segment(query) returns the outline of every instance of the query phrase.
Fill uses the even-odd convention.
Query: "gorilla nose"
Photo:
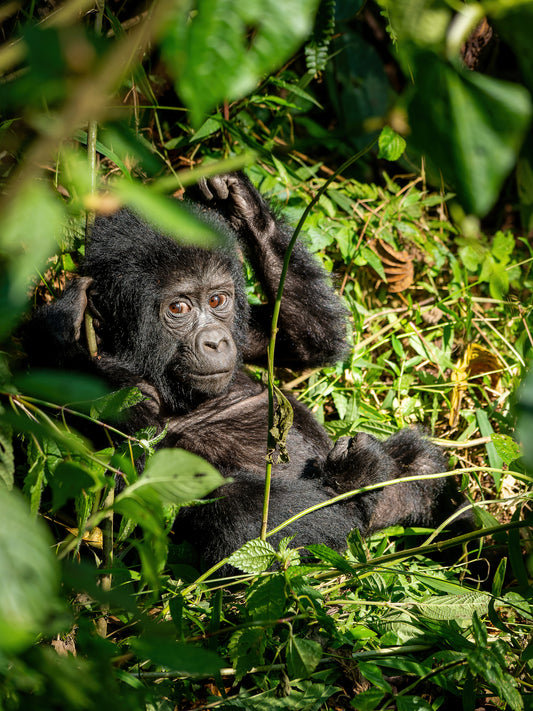
[[[228,329],[221,327],[217,325],[204,328],[198,332],[195,341],[195,351],[198,370],[199,375],[209,376],[222,373],[228,373],[233,372],[236,364],[237,356],[237,350],[231,334]]]
[[[213,355],[216,353],[222,353],[228,349],[229,345],[229,340],[227,332],[224,329],[214,328],[205,329],[198,334],[197,347],[199,351],[208,355]]]

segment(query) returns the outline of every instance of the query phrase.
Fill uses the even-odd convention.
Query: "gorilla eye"
[[[211,308],[217,308],[221,306],[227,301],[227,297],[225,295],[221,294],[216,294],[212,296],[211,296],[209,300],[209,304]]]
[[[175,301],[170,304],[168,308],[170,312],[174,315],[179,315],[184,314],[190,311],[191,309],[190,305],[185,302],[179,301]]]

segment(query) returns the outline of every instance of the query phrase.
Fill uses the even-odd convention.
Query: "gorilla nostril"
[[[212,350],[216,352],[224,351],[228,343],[226,338],[221,338],[219,339],[211,339],[204,341],[203,345],[205,349]]]

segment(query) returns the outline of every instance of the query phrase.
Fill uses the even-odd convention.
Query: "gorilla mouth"
[[[233,370],[225,370],[207,373],[195,372],[189,374],[189,382],[197,390],[214,394],[222,392],[228,386],[233,374]]]
[[[189,374],[193,378],[198,378],[205,379],[221,377],[229,375],[234,371],[228,370],[222,370],[220,371],[216,371],[208,373],[203,373],[195,372]]]

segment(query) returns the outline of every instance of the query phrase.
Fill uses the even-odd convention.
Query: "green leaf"
[[[30,516],[27,505],[18,492],[0,489],[0,560],[0,651],[7,653],[17,652],[32,644],[37,633],[46,631],[48,618],[59,608],[58,596],[59,574],[57,563],[52,551],[52,543],[48,531],[44,525]]]
[[[95,484],[94,478],[88,473],[84,467],[77,463],[71,461],[59,462],[55,470],[50,482],[52,490],[53,502],[52,508],[55,512],[64,505],[67,500],[76,498],[84,490],[90,490]]]
[[[187,244],[193,243],[203,246],[209,246],[219,242],[224,238],[213,227],[192,213],[182,204],[177,200],[173,200],[144,185],[131,181],[122,180],[115,184],[115,191],[122,201],[157,230],[174,237],[180,242]]]
[[[322,647],[315,641],[292,636],[289,640],[287,651],[287,662],[288,672],[291,678],[306,678],[312,674],[319,662],[322,656]]]
[[[432,706],[427,702],[423,699],[417,696],[397,696],[396,701],[397,711],[432,711]]]
[[[352,576],[354,572],[353,568],[349,562],[341,555],[324,544],[313,544],[305,546],[308,550],[320,559],[331,565],[341,572],[348,575]]]
[[[518,438],[524,450],[524,460],[529,471],[533,472],[533,370],[529,370],[521,386],[517,404],[518,416]]]
[[[246,606],[248,613],[253,619],[272,620],[278,619],[283,613],[285,608],[286,600],[285,580],[283,574],[277,574],[267,578],[263,578],[256,582],[249,590],[246,597]]]
[[[491,436],[491,440],[494,445],[496,452],[505,464],[509,465],[514,461],[518,459],[522,456],[522,447],[511,437],[507,435],[493,433]]]
[[[492,426],[485,411],[481,409],[476,409],[476,417],[480,431],[482,436],[491,438],[494,433]],[[503,462],[502,458],[498,454],[494,445],[491,440],[486,446],[486,450],[490,467],[497,469],[501,469]],[[498,490],[501,482],[501,474],[493,471],[492,475]]]
[[[176,642],[172,640],[160,639],[154,634],[153,638],[149,636],[137,638],[132,638],[131,643],[136,653],[142,657],[150,659],[154,663],[183,674],[195,676],[215,676],[224,665],[222,660],[215,652],[197,647]]]
[[[163,56],[171,73],[175,79],[178,94],[190,109],[193,124],[197,125],[223,100],[231,101],[242,97],[252,90],[263,76],[273,71],[289,58],[309,34],[312,28],[314,13],[318,4],[317,0],[287,0],[283,4],[273,0],[251,0],[241,3],[230,0],[197,0],[186,4],[176,4],[166,23],[162,43]]]
[[[118,495],[116,502],[120,503],[126,499],[132,499],[141,503],[153,501],[154,496],[164,504],[173,504],[182,505],[205,496],[226,482],[214,467],[199,456],[187,451],[175,448],[158,450],[149,460],[141,477]]]
[[[248,542],[228,558],[228,563],[241,570],[246,573],[257,574],[267,570],[275,560],[276,552],[272,546],[266,541],[255,539]]]
[[[500,561],[496,570],[492,584],[492,588],[491,592],[494,597],[499,597],[502,593],[502,591],[505,579],[505,575],[507,564],[507,558],[503,557]]]
[[[485,215],[497,199],[504,180],[514,165],[531,118],[531,101],[526,88],[474,72],[456,68],[430,52],[419,51],[413,54],[415,87],[408,104],[408,111],[412,142],[444,177],[457,190],[457,196],[468,213]]]
[[[422,603],[417,603],[416,608],[426,617],[436,620],[471,619],[476,612],[479,616],[487,613],[490,597],[482,593],[468,593],[463,595],[455,595],[435,596]]]
[[[236,680],[239,681],[247,671],[264,662],[264,653],[266,646],[267,637],[262,627],[252,627],[238,630],[232,634],[228,647],[229,656],[236,670]]]
[[[85,411],[89,410],[92,402],[108,393],[109,389],[102,379],[92,375],[53,370],[40,369],[34,370],[29,373],[14,377],[13,382],[21,392],[45,401],[63,405],[71,405],[75,404],[77,409]]]
[[[513,252],[515,245],[515,240],[511,232],[506,232],[498,231],[495,236],[491,247],[491,251],[494,257],[502,264],[507,264]]]
[[[360,693],[352,700],[351,705],[358,711],[374,711],[383,699],[385,695],[383,691],[376,689],[371,689]]]
[[[6,333],[12,326],[18,315],[26,305],[29,281],[43,265],[53,249],[65,218],[64,208],[57,196],[42,182],[35,180],[23,186],[8,202],[7,206],[0,218],[0,258],[3,263],[3,276],[0,280],[0,335]]]
[[[387,160],[388,161],[397,161],[404,153],[406,145],[405,139],[398,134],[391,128],[389,126],[385,126],[382,130],[379,137],[378,142],[379,149],[378,154],[378,158]]]
[[[391,685],[383,678],[383,673],[378,665],[373,662],[360,661],[358,665],[360,673],[374,686],[384,691],[388,692],[392,691]]]
[[[14,461],[13,445],[12,443],[13,431],[11,427],[5,423],[0,426],[0,483],[8,489],[12,489],[14,481],[14,472],[15,468]]]
[[[147,399],[137,387],[126,387],[103,396],[92,403],[90,414],[95,419],[107,420],[111,418],[115,418],[128,409]]]

